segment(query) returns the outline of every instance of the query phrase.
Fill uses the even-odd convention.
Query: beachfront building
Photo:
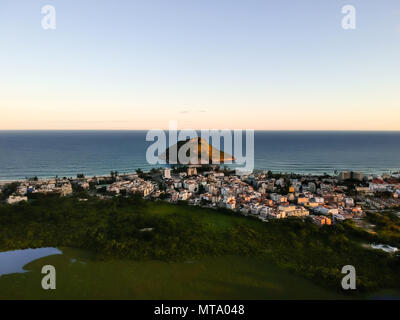
[[[332,224],[332,220],[329,218],[325,216],[310,216],[313,222],[318,225],[320,226],[325,225],[330,225]]]
[[[309,215],[309,211],[303,207],[302,206],[288,205],[280,205],[278,208],[278,214],[285,214],[282,216],[289,217],[300,217],[307,216]]]
[[[18,203],[22,201],[28,201],[28,200],[27,196],[10,195],[7,200],[8,205],[9,204],[13,204]]]
[[[163,174],[163,178],[166,179],[171,179],[171,169],[169,168],[164,168]]]

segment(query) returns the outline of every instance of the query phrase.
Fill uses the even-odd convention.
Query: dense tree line
[[[384,213],[369,213],[367,216],[367,220],[372,223],[375,227],[376,232],[375,241],[376,242],[380,241],[400,248],[400,217],[393,212],[389,211]]]
[[[8,197],[14,193],[15,193],[18,188],[19,184],[18,182],[13,182],[8,184],[3,187],[0,193],[0,201],[4,201],[4,200],[8,199]]]

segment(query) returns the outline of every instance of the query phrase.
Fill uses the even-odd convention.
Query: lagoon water
[[[22,268],[30,262],[46,256],[63,253],[59,249],[50,247],[46,248],[29,249],[10,251],[4,252],[0,252],[0,277],[3,275],[15,273],[22,273],[27,271]]]
[[[116,170],[121,173],[126,172],[133,172],[136,168],[149,169],[153,167],[146,162],[146,149],[153,143],[146,141],[146,131],[0,131],[0,180],[21,179],[34,176],[43,177],[65,176],[69,177],[74,176],[78,173],[83,173],[88,176],[95,175],[109,174],[111,170]],[[380,173],[400,170],[400,132],[346,132],[266,131],[255,131],[255,168],[277,172],[313,173],[320,174],[325,173],[332,174],[337,170],[346,170],[361,171],[365,173]]]

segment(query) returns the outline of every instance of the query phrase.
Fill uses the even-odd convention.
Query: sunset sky
[[[400,0],[394,0],[301,0],[133,0],[127,1],[83,0],[0,0],[0,130],[61,129],[108,129],[113,130],[167,128],[169,120],[177,120],[181,128],[245,128],[269,130],[400,130]],[[342,7],[348,4],[354,5],[358,13],[356,30],[345,30],[341,27]],[[56,30],[43,30],[41,8],[49,3],[56,8]]]

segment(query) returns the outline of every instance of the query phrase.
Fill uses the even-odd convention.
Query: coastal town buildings
[[[233,171],[229,171],[214,169],[206,171],[200,171],[195,167],[190,167],[185,171],[175,171],[170,168],[164,168],[154,172],[150,175],[140,174],[119,175],[115,174],[111,177],[100,177],[68,179],[46,179],[35,181],[28,180],[20,182],[14,193],[8,197],[7,202],[11,204],[27,200],[36,194],[57,194],[61,196],[69,196],[76,190],[82,190],[96,194],[103,190],[101,196],[128,196],[134,194],[153,199],[161,199],[171,202],[185,201],[192,205],[199,205],[212,208],[223,208],[235,211],[241,214],[254,216],[262,220],[295,218],[300,219],[309,219],[319,226],[327,226],[350,219],[360,220],[365,216],[365,209],[376,210],[400,206],[400,179],[392,176],[365,176],[360,173],[348,172],[342,172],[337,177],[327,176],[295,175],[270,175],[265,172],[256,172],[249,175],[235,175]]]

